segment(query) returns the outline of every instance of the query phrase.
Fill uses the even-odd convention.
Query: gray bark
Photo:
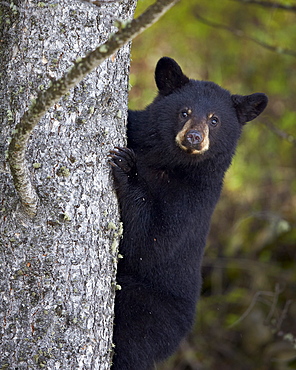
[[[120,29],[116,32],[111,33],[107,41],[99,45],[93,50],[89,51],[84,57],[78,57],[68,71],[61,77],[51,82],[48,88],[39,90],[36,98],[32,100],[28,110],[24,114],[13,130],[8,151],[8,156],[11,173],[13,177],[14,185],[17,191],[25,211],[30,217],[35,217],[37,212],[39,198],[31,181],[25,158],[28,142],[33,130],[47,111],[48,109],[57,104],[60,99],[68,94],[69,91],[83,80],[89,73],[102,64],[105,59],[115,54],[120,48],[139,34],[156,21],[170,8],[178,1],[176,0],[158,0],[147,8],[145,12],[136,19],[130,20],[115,20]],[[101,1],[93,0],[82,0],[90,3],[99,5]],[[114,0],[102,0],[105,2],[114,2]]]
[[[115,287],[116,244],[119,232],[119,228],[116,198],[112,190],[107,154],[114,145],[122,145],[125,134],[124,122],[126,118],[129,62],[129,45],[125,46],[86,78],[46,114],[34,131],[27,152],[27,158],[32,180],[40,200],[37,215],[33,220],[25,214],[13,185],[6,156],[7,149],[12,131],[38,90],[48,86],[50,79],[60,77],[76,59],[106,40],[110,32],[115,30],[114,19],[131,19],[136,0],[124,0],[118,3],[108,3],[95,7],[87,3],[71,0],[50,0],[42,2],[35,0],[15,0],[14,3],[0,2],[1,29],[0,100],[1,127],[0,138],[0,309],[0,368],[17,369],[39,368],[58,369],[108,369],[110,363],[113,314],[113,302]]]

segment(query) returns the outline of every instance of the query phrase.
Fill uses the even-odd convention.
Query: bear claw
[[[113,168],[118,168],[122,170],[125,173],[130,175],[133,172],[135,172],[136,165],[136,161],[135,154],[131,149],[124,147],[115,147],[115,149],[110,151],[110,163]]]

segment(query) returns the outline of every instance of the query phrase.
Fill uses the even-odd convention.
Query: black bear
[[[119,250],[123,257],[118,263],[117,280],[122,289],[116,292],[115,305],[113,370],[151,370],[155,363],[163,360],[175,351],[181,340],[191,328],[201,287],[201,264],[212,213],[220,195],[224,175],[231,162],[244,124],[254,119],[265,109],[268,100],[265,94],[259,93],[245,96],[233,95],[213,82],[193,80],[184,75],[179,65],[172,58],[164,57],[159,60],[155,72],[155,78],[159,93],[153,102],[144,111],[129,111],[127,130],[127,148],[115,148],[110,154],[115,187],[117,193],[124,230]]]

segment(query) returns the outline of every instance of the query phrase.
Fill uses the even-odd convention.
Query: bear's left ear
[[[180,67],[175,60],[168,57],[162,57],[158,62],[155,71],[155,80],[160,94],[165,95],[165,96],[170,94],[176,89],[181,87],[189,82],[189,78],[184,75]]]
[[[263,112],[267,105],[268,99],[266,95],[262,93],[256,93],[244,96],[238,95],[232,95],[232,100],[238,116],[238,118],[241,124],[245,124],[245,123],[254,119]]]

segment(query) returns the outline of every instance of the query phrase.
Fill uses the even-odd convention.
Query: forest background
[[[214,81],[233,93],[244,94],[263,92],[269,96],[269,105],[264,114],[246,126],[232,166],[226,176],[223,194],[214,215],[203,265],[203,292],[198,308],[196,324],[193,331],[183,343],[178,353],[160,368],[164,370],[214,369],[259,370],[280,370],[296,368],[296,230],[295,226],[296,192],[296,157],[295,153],[296,137],[295,87],[296,79],[296,3],[289,1],[273,2],[269,1],[211,0],[193,0],[179,2],[159,21],[133,41],[130,83],[131,87],[129,103],[131,109],[142,109],[156,96],[156,90],[153,77],[156,62],[162,56],[174,57],[190,78]],[[139,0],[137,10],[138,15],[151,2]]]

